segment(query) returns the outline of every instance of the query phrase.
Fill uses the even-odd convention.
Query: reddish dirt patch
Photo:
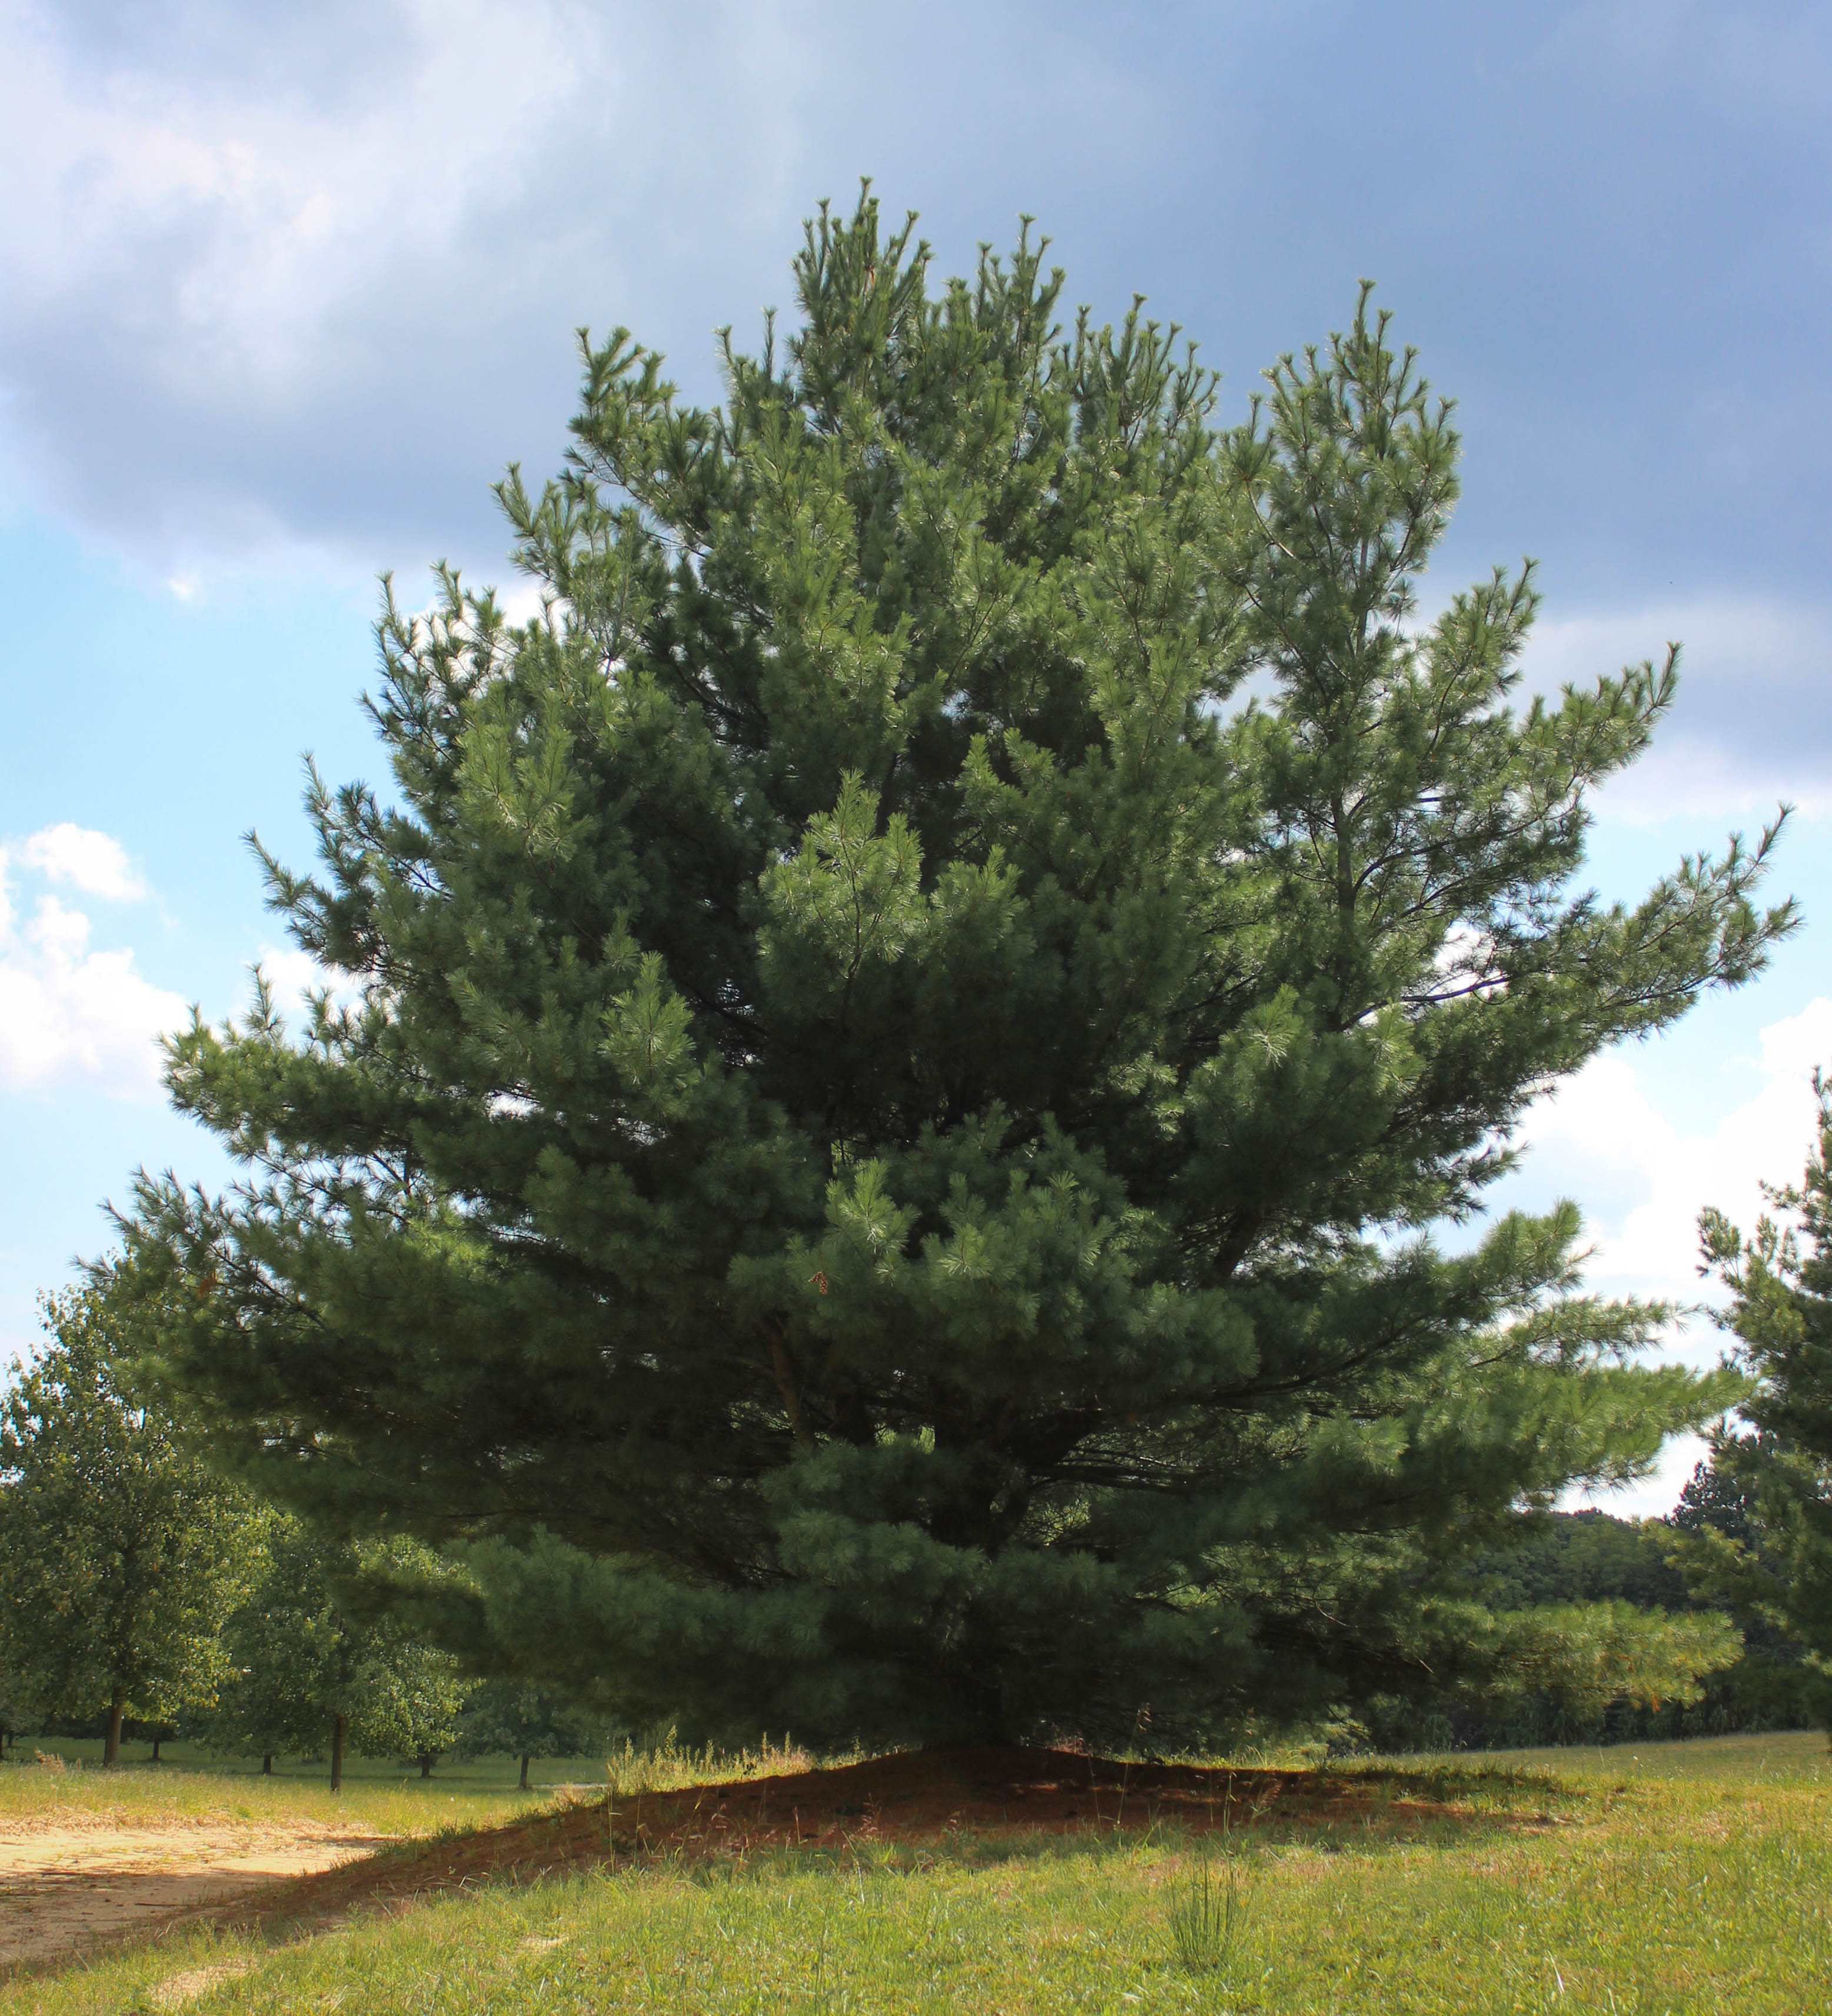
[[[278,1890],[237,1918],[279,1929],[340,1917],[361,1906],[397,1909],[419,1897],[498,1881],[530,1881],[561,1871],[660,1858],[746,1857],[784,1849],[920,1851],[1052,1835],[1074,1840],[1140,1834],[1167,1823],[1188,1834],[1277,1827],[1305,1831],[1377,1818],[1389,1831],[1428,1820],[1469,1819],[1470,1815],[1393,1779],[1331,1773],[1123,1764],[1067,1752],[1016,1749],[902,1754],[847,1766],[582,1804],[540,1817],[328,1870]]]

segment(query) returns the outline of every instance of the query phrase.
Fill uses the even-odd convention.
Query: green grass
[[[456,1896],[278,1947],[196,1935],[0,1990],[2,2016],[157,2010],[160,1984],[209,1965],[232,1968],[182,2006],[201,2015],[340,2009],[389,2016],[496,2016],[496,2012],[975,2011],[1222,2011],[1435,2016],[1523,2011],[1796,2016],[1832,2005],[1832,1774],[1823,1738],[1800,1734],[1431,1764],[1446,1799],[1474,1818],[1395,1834],[1374,1823],[1269,1840],[1239,1831],[1207,1857],[1208,1904],[1201,1903],[1204,1852],[1175,1838],[956,1844],[944,1854],[776,1857],[743,1867],[661,1867]]]
[[[14,1759],[0,1768],[0,1823],[79,1814],[92,1821],[134,1826],[218,1823],[282,1827],[304,1821],[396,1837],[489,1825],[553,1798],[564,1784],[583,1782],[596,1792],[606,1780],[603,1759],[541,1760],[531,1769],[531,1793],[517,1792],[518,1761],[497,1758],[441,1764],[431,1780],[422,1780],[416,1767],[362,1759],[347,1762],[342,1795],[329,1792],[328,1763],[277,1759],[272,1777],[261,1776],[259,1759],[222,1759],[184,1744],[167,1743],[160,1764],[144,1761],[145,1745],[127,1746],[121,1767],[105,1773],[100,1768],[101,1743],[23,1738]],[[35,1764],[34,1752],[56,1758],[67,1767],[60,1773]]]
[[[103,1772],[101,1741],[25,1737],[0,1769],[0,1823],[81,1814],[88,1820],[134,1826],[219,1823],[280,1827],[304,1822],[399,1838],[486,1826],[524,1815],[565,1796],[597,1796],[609,1784],[617,1797],[809,1766],[805,1753],[765,1745],[759,1751],[691,1751],[671,1743],[642,1752],[628,1745],[606,1756],[532,1760],[528,1791],[518,1790],[519,1760],[508,1756],[440,1760],[431,1778],[422,1779],[417,1764],[350,1757],[340,1795],[330,1793],[326,1760],[276,1758],[272,1776],[261,1773],[260,1759],[226,1759],[192,1744],[166,1742],[156,1766],[147,1744],[128,1744],[117,1769]]]

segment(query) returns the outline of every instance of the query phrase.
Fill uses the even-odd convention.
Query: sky
[[[1198,340],[1236,417],[1273,360],[1341,326],[1366,275],[1437,388],[1459,401],[1464,501],[1423,590],[1427,607],[1495,563],[1537,556],[1546,605],[1524,669],[1546,689],[1684,645],[1681,699],[1650,757],[1602,795],[1589,874],[1604,895],[1631,899],[1680,858],[1794,806],[1774,876],[1807,916],[1764,977],[1652,1041],[1606,1054],[1531,1114],[1523,1162],[1498,1204],[1576,1197],[1592,1226],[1594,1285],[1697,1301],[1695,1219],[1707,1201],[1752,1222],[1762,1180],[1798,1174],[1812,1133],[1812,1070],[1832,1063],[1831,407],[1821,387],[1832,312],[1832,11],[1821,5],[1282,4],[622,5],[333,0],[290,10],[216,0],[0,0],[0,1359],[31,1346],[37,1297],[99,1251],[136,1165],[220,1183],[222,1158],[162,1101],[156,1038],[197,1006],[214,1019],[242,1005],[255,961],[291,989],[308,977],[263,904],[247,831],[303,864],[302,753],[340,781],[380,769],[358,698],[373,679],[376,576],[393,571],[410,601],[437,560],[514,590],[490,485],[513,461],[537,477],[558,463],[578,383],[575,329],[624,325],[662,351],[686,394],[716,398],[714,330],[783,304],[803,218],[868,175],[893,213],[914,208],[947,272],[1034,215],[1068,274],[1065,298],[1115,318],[1136,293]],[[1665,1511],[1698,1453],[1682,1443],[1611,1510]],[[1702,1313],[1675,1331],[1673,1351],[1708,1363],[1723,1341]]]

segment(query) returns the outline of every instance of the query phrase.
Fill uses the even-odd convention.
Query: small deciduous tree
[[[49,1712],[75,1715],[106,1712],[106,1765],[118,1761],[124,1717],[160,1723],[209,1705],[226,1670],[219,1629],[237,1598],[250,1511],[238,1492],[211,1468],[168,1410],[146,1394],[135,1370],[134,1321],[106,1280],[46,1298],[43,1316],[48,1337],[0,1409],[0,1640],[5,1671]]]
[[[1753,1433],[1726,1425],[1713,1438],[1714,1518],[1701,1515],[1678,1550],[1680,1562],[1701,1593],[1725,1602],[1745,1618],[1773,1661],[1798,1647],[1803,1654],[1789,1678],[1807,1712],[1832,1734],[1832,1083],[1815,1076],[1819,1107],[1818,1139],[1799,1185],[1767,1188],[1778,1215],[1765,1213],[1747,1240],[1721,1210],[1707,1210],[1701,1222],[1704,1269],[1716,1274],[1732,1294],[1723,1321],[1735,1334],[1753,1386],[1740,1408]]]
[[[416,1755],[427,1769],[432,1756],[452,1744],[468,1687],[452,1656],[423,1641],[387,1611],[384,1592],[365,1601],[365,1561],[356,1547],[326,1543],[297,1518],[269,1514],[247,1597],[228,1619],[224,1635],[228,1672],[211,1732],[217,1745],[263,1757],[265,1769],[275,1753],[330,1751],[332,1789],[340,1790],[347,1748],[365,1755]],[[397,1573],[403,1565],[399,1547],[369,1550],[372,1569],[379,1553]]]
[[[603,1723],[542,1690],[509,1679],[485,1681],[467,1702],[460,1719],[456,1748],[470,1755],[507,1755],[520,1759],[520,1789],[527,1790],[530,1764],[537,1759],[601,1754],[608,1748],[611,1733]]]

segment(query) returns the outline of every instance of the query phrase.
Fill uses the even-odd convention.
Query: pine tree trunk
[[[524,1791],[528,1790],[528,1777],[531,1759],[527,1755],[521,1756],[519,1789]]]
[[[272,1753],[267,1753],[263,1755],[262,1768],[262,1775],[272,1775],[273,1756]]]
[[[122,1724],[124,1712],[124,1698],[117,1694],[111,1702],[103,1762],[105,1769],[116,1767],[119,1762]]]
[[[348,1717],[345,1713],[340,1712],[335,1715],[333,1734],[331,1788],[333,1792],[341,1791],[345,1741]]]
[[[429,1779],[432,1774],[433,1760],[431,1753],[421,1753],[419,1757],[420,1774],[423,1780]]]

